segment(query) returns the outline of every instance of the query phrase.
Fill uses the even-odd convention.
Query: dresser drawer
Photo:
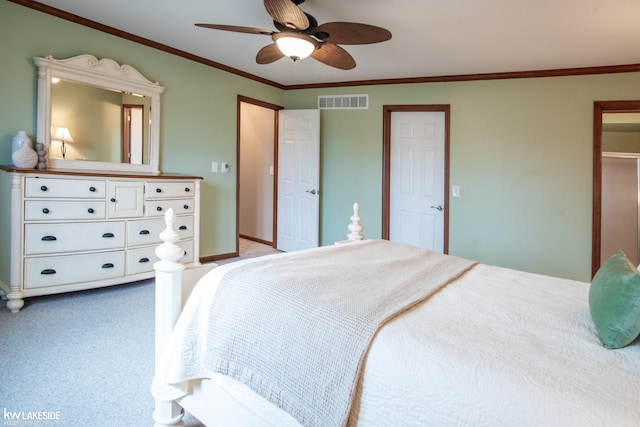
[[[163,216],[169,208],[173,208],[176,215],[185,214],[190,214],[194,212],[195,199],[176,199],[174,200],[154,200],[145,202],[145,206],[146,216],[150,217],[157,216]]]
[[[65,201],[43,200],[29,200],[25,202],[25,211],[24,215],[26,221],[35,220],[79,220],[102,219],[106,219],[106,203],[103,201]]]
[[[25,224],[25,233],[24,249],[25,255],[44,254],[106,249],[125,248],[125,224],[121,222],[96,222],[94,223],[35,224]]]
[[[155,254],[155,250],[156,246],[148,246],[146,247],[138,248],[127,251],[127,275],[136,274],[152,271],[154,270],[154,263],[160,259]]]
[[[152,271],[154,270],[154,263],[160,260],[155,253],[156,246],[148,246],[139,248],[133,249],[127,251],[127,275],[137,274]],[[193,240],[179,241],[178,243],[185,251],[185,255],[179,261],[183,263],[189,263],[193,262]]]
[[[25,197],[30,198],[106,198],[106,182],[103,180],[73,179],[47,178],[26,177],[25,182]]]
[[[159,235],[166,227],[164,218],[158,218],[136,221],[129,221],[127,231],[127,246],[139,246],[157,243],[161,243]],[[177,216],[174,225],[175,229],[179,234],[181,239],[193,238],[193,216],[188,215],[186,216]]]
[[[184,257],[180,259],[180,262],[189,264],[190,263],[194,262],[194,241],[192,240],[187,240],[183,241],[179,241],[178,243],[185,251]]]
[[[25,258],[24,263],[24,287],[29,289],[69,284],[115,278],[124,276],[124,266],[125,256],[123,251],[107,252],[82,255]]]
[[[147,199],[170,198],[194,196],[195,192],[195,184],[192,182],[174,182],[152,181],[145,184],[145,195]]]

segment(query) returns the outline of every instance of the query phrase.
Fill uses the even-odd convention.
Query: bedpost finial
[[[349,240],[363,240],[364,236],[362,233],[364,227],[360,224],[361,218],[359,215],[359,205],[356,201],[353,206],[353,214],[350,218],[352,222],[348,227],[350,232],[347,236]]]
[[[166,224],[171,224],[175,223],[176,216],[175,215],[173,208],[169,208],[165,214],[164,216]]]
[[[176,217],[172,207],[165,214],[166,229],[161,232],[159,236],[163,243],[155,249],[155,254],[160,258],[160,262],[178,263],[176,262],[184,256],[184,249],[176,243],[180,238],[180,236],[174,228],[174,224]]]

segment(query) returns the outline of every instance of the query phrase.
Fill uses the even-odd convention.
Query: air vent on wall
[[[318,109],[368,109],[368,102],[369,96],[365,94],[361,94],[359,95],[336,95],[318,96]]]

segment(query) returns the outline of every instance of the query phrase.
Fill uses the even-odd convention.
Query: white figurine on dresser
[[[192,265],[199,265],[199,231],[200,177],[177,175],[158,175],[148,176],[101,173],[76,173],[56,171],[21,170],[2,166],[0,195],[10,195],[10,207],[3,207],[0,229],[10,231],[11,240],[3,242],[0,269],[0,288],[6,295],[8,308],[14,313],[20,310],[26,297],[87,289],[131,282],[154,277],[153,263],[158,260],[154,251],[160,241],[159,234],[165,227],[164,215],[169,208],[176,212],[176,228],[180,236],[180,245],[186,250],[182,262]]]

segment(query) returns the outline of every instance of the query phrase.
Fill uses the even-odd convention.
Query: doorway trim
[[[640,113],[640,100],[620,100],[618,101],[594,101],[593,124],[593,192],[592,215],[592,256],[591,277],[594,277],[599,268],[601,260],[600,252],[601,248],[602,181],[602,123],[603,113]]]
[[[425,104],[423,105],[383,105],[383,162],[382,173],[383,177],[382,184],[382,238],[388,240],[390,235],[390,204],[391,196],[390,192],[391,172],[391,116],[393,112],[444,112],[445,117],[444,154],[444,208],[443,253],[448,254],[449,232],[449,175],[450,171],[449,167],[450,159],[450,104]]]
[[[278,185],[276,177],[278,176],[278,116],[277,112],[285,107],[240,95],[237,96],[237,132],[236,157],[237,161],[236,174],[236,216],[235,221],[236,227],[236,242],[235,255],[239,257],[240,237],[239,229],[240,213],[240,191],[241,147],[241,103],[247,103],[269,109],[274,111],[274,131],[273,140],[274,160],[273,201],[272,205],[273,213],[273,229],[272,244],[274,248],[277,247],[277,205]]]

